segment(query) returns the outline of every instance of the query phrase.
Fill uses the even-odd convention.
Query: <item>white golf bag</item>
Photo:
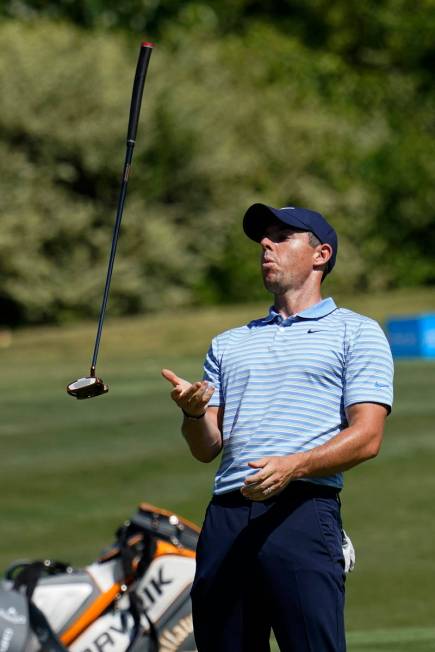
[[[152,652],[195,652],[190,597],[190,590],[195,570],[195,553],[199,530],[197,526],[165,510],[143,503],[131,520],[120,527],[116,534],[116,541],[97,561],[82,569],[75,569],[64,563],[51,561],[16,562],[8,568],[0,585],[0,652]]]

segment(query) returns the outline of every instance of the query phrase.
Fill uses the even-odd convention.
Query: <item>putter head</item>
[[[94,376],[90,376],[77,379],[68,385],[66,389],[67,393],[80,400],[94,397],[108,392],[109,389],[108,385],[104,384],[103,380]]]

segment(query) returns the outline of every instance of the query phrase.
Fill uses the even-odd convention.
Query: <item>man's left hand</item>
[[[256,473],[248,476],[244,481],[244,485],[241,489],[241,493],[247,498],[254,501],[263,501],[280,493],[288,484],[294,475],[297,464],[298,454],[282,456],[265,457],[259,460],[249,463],[249,467],[260,470]]]

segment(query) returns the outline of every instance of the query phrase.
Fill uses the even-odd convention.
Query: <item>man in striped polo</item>
[[[275,296],[268,315],[214,337],[205,361],[203,381],[189,383],[168,369],[161,372],[173,386],[171,396],[183,412],[182,432],[195,459],[208,463],[223,451],[197,550],[197,570],[192,591],[192,601],[195,635],[199,652],[268,652],[271,627],[283,652],[343,652],[346,648],[344,630],[344,568],[339,496],[344,471],[377,455],[381,444],[385,419],[391,408],[393,366],[389,346],[379,325],[369,318],[336,306],[332,298],[321,299],[321,282],[334,267],[337,251],[337,235],[329,223],[317,212],[290,206],[279,209],[256,203],[244,214],[244,233],[260,244],[262,277],[267,290]]]

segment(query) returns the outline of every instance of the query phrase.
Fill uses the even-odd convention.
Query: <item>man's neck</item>
[[[323,299],[318,288],[308,293],[305,289],[289,291],[281,295],[275,295],[274,306],[275,310],[282,316],[285,318],[289,317],[306,309],[318,303]]]

